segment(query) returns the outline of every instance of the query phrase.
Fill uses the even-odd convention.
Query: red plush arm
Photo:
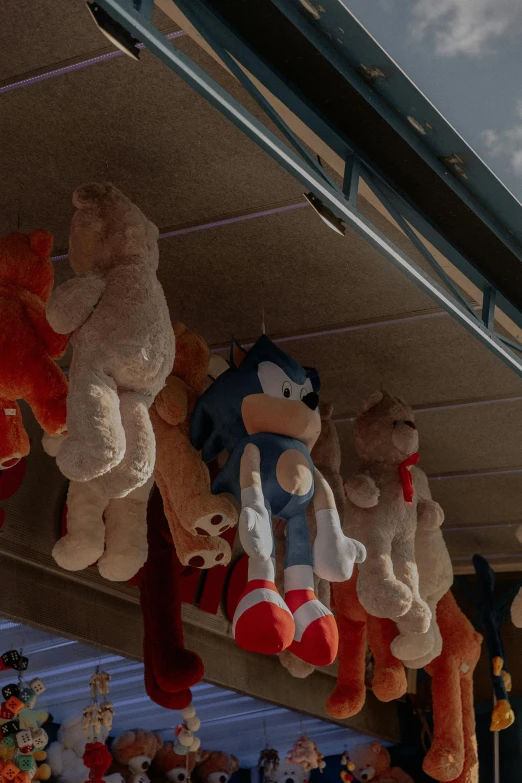
[[[158,414],[168,423],[176,426],[186,420],[188,413],[188,407],[189,387],[178,376],[170,375],[167,379],[165,387],[160,391],[155,400],[155,407]]]
[[[44,304],[38,297],[28,291],[24,290],[20,292],[20,297],[24,311],[28,318],[33,328],[43,342],[47,352],[52,359],[58,359],[62,357],[67,347],[68,339],[67,335],[58,334],[52,329],[47,320]]]

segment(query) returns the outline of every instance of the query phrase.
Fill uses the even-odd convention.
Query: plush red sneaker
[[[233,621],[233,629],[234,637],[238,645],[244,649],[249,651],[267,654],[277,654],[287,648],[292,642],[295,632],[295,626],[292,614],[279,593],[273,581],[261,579],[254,579],[249,581],[236,609]]]

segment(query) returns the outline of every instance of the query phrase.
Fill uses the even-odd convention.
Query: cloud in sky
[[[481,135],[482,140],[489,153],[494,157],[501,157],[507,160],[509,165],[514,173],[522,177],[522,100],[516,105],[516,112],[517,122],[509,128],[502,131],[498,131],[489,129],[484,131]]]
[[[416,39],[432,38],[436,54],[443,56],[451,56],[462,54],[474,56],[484,54],[491,50],[500,37],[517,27],[522,30],[522,0],[414,0],[412,8],[413,19],[411,29]]]

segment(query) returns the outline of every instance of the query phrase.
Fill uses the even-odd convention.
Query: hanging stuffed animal
[[[306,773],[317,768],[321,771],[325,768],[326,764],[324,757],[320,752],[316,743],[314,742],[303,733],[294,743],[292,748],[285,757],[285,761],[300,766]]]
[[[174,362],[174,339],[165,296],[156,275],[158,264],[158,230],[129,199],[111,184],[92,183],[78,187],[73,194],[73,204],[77,208],[72,220],[69,242],[69,261],[76,275],[56,289],[47,302],[47,316],[51,325],[60,335],[72,334],[73,357],[69,375],[70,388],[67,403],[67,435],[57,455],[57,464],[64,475],[72,481],[91,482],[91,488],[106,498],[122,497],[147,482],[153,472],[155,457],[155,439],[148,411],[156,395],[163,387]],[[61,555],[66,559],[65,544]]]
[[[407,404],[385,392],[379,391],[373,393],[362,406],[354,424],[355,446],[361,465],[359,473],[345,482],[346,504],[346,529],[363,542],[367,550],[367,559],[359,568],[357,591],[362,605],[370,615],[397,620],[401,618],[402,629],[423,634],[429,629],[431,617],[430,609],[420,596],[418,571],[415,561],[415,541],[417,501],[409,468],[418,461],[418,434],[415,427],[413,411]]]
[[[442,653],[425,668],[432,680],[433,722],[433,739],[430,749],[423,762],[423,770],[437,781],[457,783],[478,783],[478,765],[473,692],[473,673],[480,657],[482,637],[474,631],[473,626],[459,608],[452,594],[449,590],[437,604],[437,622],[442,638]]]
[[[210,355],[209,349],[204,339],[180,323],[175,323],[174,328],[176,339],[176,356],[172,373],[168,377],[166,385],[158,394],[151,410],[151,417],[157,442],[157,457],[155,471],[155,480],[162,494],[165,511],[178,557],[182,565],[200,568],[209,568],[216,564],[227,565],[231,556],[230,545],[218,535],[237,523],[237,512],[228,499],[211,494],[208,469],[190,442],[190,417],[197,399],[205,391]]]
[[[192,700],[189,688],[201,680],[204,673],[203,663],[196,653],[184,648],[179,580],[182,567],[177,557],[164,513],[159,491],[154,489],[149,505],[147,525],[148,535],[148,559],[134,581],[139,587],[144,629],[144,669],[146,692],[151,699],[164,708],[176,710],[188,707]]]
[[[337,719],[346,719],[359,713],[366,701],[366,658],[367,642],[373,657],[373,679],[371,687],[374,694],[380,701],[386,702],[400,698],[406,693],[407,683],[403,663],[393,656],[390,648],[398,633],[395,623],[386,618],[380,618],[369,615],[360,603],[357,593],[358,574],[356,569],[351,580],[346,582],[332,585],[333,605],[335,609],[339,635],[338,669],[336,685],[326,704],[326,709],[331,716]]]
[[[437,603],[453,584],[453,571],[451,559],[446,546],[441,529],[444,518],[443,510],[432,498],[426,474],[415,465],[412,469],[413,484],[418,497],[417,508],[417,524],[415,536],[415,554],[419,577],[419,594],[429,607],[431,612],[431,619],[428,631],[422,634],[412,632],[402,626],[402,617],[396,622],[400,633],[391,644],[391,651],[393,655],[403,661],[408,668],[421,668],[427,665],[441,653],[442,641],[436,618]]]
[[[174,751],[174,742],[166,741],[163,745],[157,752],[154,758],[150,769],[149,776],[152,783],[189,783],[193,771],[198,759],[198,753],[178,754]]]
[[[510,602],[512,595],[511,591],[504,597],[496,599],[494,594],[495,584],[495,575],[493,570],[486,559],[479,555],[473,555],[473,563],[478,580],[479,592],[477,603],[480,626],[483,632],[487,647],[496,703],[493,710],[491,724],[491,731],[497,731],[507,728],[514,722],[515,718],[509,702],[509,692],[512,686],[511,677],[506,667],[505,655],[501,632],[502,623],[507,618]]]
[[[241,542],[250,559],[248,584],[236,610],[233,624],[236,641],[243,649],[274,654],[288,647],[299,657],[312,665],[327,665],[334,660],[337,649],[337,631],[331,611],[318,601],[314,592],[313,573],[330,581],[348,579],[351,575],[354,562],[365,558],[364,547],[343,535],[332,491],[311,460],[310,452],[320,433],[318,406],[319,378],[315,370],[302,367],[264,334],[247,353],[235,342],[231,354],[231,365],[197,401],[191,420],[191,438],[195,449],[202,449],[203,461],[210,462],[226,448],[228,459],[211,486],[214,493],[231,493],[242,505],[239,528]],[[271,516],[287,521],[285,588],[285,602],[280,596],[274,583],[273,540],[271,525]],[[313,496],[318,530],[312,555],[306,510]]]
[[[24,399],[30,406],[38,422],[49,435],[55,435],[65,430],[66,414],[67,379],[53,360],[61,358],[67,346],[67,337],[54,331],[46,319],[45,304],[53,287],[54,271],[50,257],[53,241],[52,234],[43,230],[35,230],[27,235],[17,231],[0,239],[0,470],[12,467],[29,452],[29,441],[16,400]]]
[[[109,770],[109,774],[118,774],[122,776],[124,783],[149,783],[148,772],[156,755],[163,745],[163,740],[160,735],[145,729],[136,729],[124,732],[116,738],[112,744],[111,749],[113,760]]]

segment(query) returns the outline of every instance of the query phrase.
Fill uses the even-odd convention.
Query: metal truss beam
[[[244,132],[305,187],[312,192],[353,230],[362,236],[397,268],[407,275],[421,290],[432,298],[490,350],[522,377],[522,360],[517,356],[478,318],[457,299],[449,293],[362,215],[336,186],[332,186],[315,168],[286,145],[194,62],[180,51],[145,18],[137,12],[129,0],[98,0],[99,5],[163,62]]]

